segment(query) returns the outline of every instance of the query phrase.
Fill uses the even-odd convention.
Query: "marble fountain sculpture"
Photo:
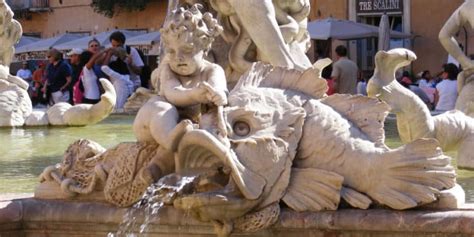
[[[466,56],[463,51],[459,46],[459,44],[455,38],[455,35],[465,26],[469,25],[470,27],[474,27],[474,14],[471,13],[474,11],[474,0],[466,0],[451,16],[442,28],[439,34],[439,38],[441,43],[449,54],[453,56],[460,64],[463,70],[458,76],[458,97],[455,108],[460,111],[461,111],[470,116],[474,116],[474,61]]]
[[[321,70],[330,63],[329,59],[319,60],[312,66],[304,55],[304,15],[309,7],[309,1],[230,0],[224,1],[215,0],[210,2],[235,30],[234,47],[243,47],[235,52],[243,66],[230,72],[234,76],[241,75],[228,91],[224,70],[203,58],[216,36],[227,29],[208,13],[202,13],[197,5],[187,9],[180,8],[174,11],[162,29],[162,37],[168,55],[154,75],[158,90],[149,94],[150,98],[140,110],[132,127],[138,141],[119,144],[109,150],[92,141],[82,139],[71,144],[66,151],[62,163],[45,168],[33,199],[13,201],[0,209],[0,234],[19,233],[26,236],[102,236],[117,229],[123,213],[119,207],[129,207],[138,202],[144,193],[152,193],[152,200],[164,205],[159,224],[166,225],[173,222],[178,226],[174,233],[170,227],[150,233],[167,236],[188,231],[186,236],[210,235],[204,229],[213,228],[218,236],[252,232],[256,236],[306,236],[310,234],[355,233],[365,236],[401,236],[408,234],[451,236],[474,234],[474,214],[472,210],[463,210],[464,192],[456,183],[456,173],[444,151],[457,148],[459,157],[469,158],[468,144],[472,144],[473,120],[459,112],[450,112],[432,119],[414,95],[404,90],[394,80],[395,71],[416,58],[413,52],[402,48],[380,53],[376,55],[377,69],[369,89],[370,97],[346,95],[326,96],[327,85],[320,75]],[[398,128],[406,145],[393,149],[386,147],[383,125],[389,110],[397,114]],[[197,229],[186,229],[191,223]],[[188,213],[194,220],[180,213]],[[421,118],[413,120],[414,113]]]
[[[184,211],[200,221],[212,223],[218,236],[227,236],[234,232],[254,232],[269,228],[282,218],[283,210],[316,213],[330,210],[337,214],[343,205],[358,209],[367,209],[371,207],[405,210],[419,207],[458,208],[464,204],[464,192],[456,183],[456,172],[443,150],[457,149],[460,159],[470,159],[468,145],[472,144],[473,120],[460,112],[449,112],[433,119],[417,98],[394,81],[395,71],[417,58],[412,51],[401,49],[379,52],[376,57],[377,69],[369,88],[370,97],[346,95],[326,96],[327,85],[319,72],[332,61],[323,58],[311,66],[301,54],[301,32],[297,30],[287,31],[287,25],[305,27],[299,19],[309,5],[308,1],[294,1],[294,8],[277,5],[292,1],[230,1],[212,1],[219,13],[238,26],[246,44],[245,51],[252,49],[261,62],[243,62],[238,81],[230,92],[226,87],[225,73],[219,66],[203,59],[215,36],[226,30],[208,13],[202,13],[197,5],[187,9],[180,8],[174,11],[161,31],[167,54],[159,69],[154,72],[158,89],[138,112],[133,128],[138,141],[120,144],[108,150],[93,141],[80,140],[70,145],[65,153],[63,162],[46,168],[41,175],[41,183],[34,192],[37,199],[66,199],[90,202],[106,202],[119,207],[129,207],[138,202],[150,185],[169,187],[179,186],[183,178],[193,177],[183,190],[158,188],[156,200],[165,195],[164,204]],[[393,149],[386,147],[383,125],[389,110],[397,114],[398,128],[406,145]],[[252,24],[248,18],[269,12],[259,24]],[[278,38],[265,45],[263,31]],[[279,14],[286,14],[289,21],[277,20]],[[469,211],[467,224],[474,221]],[[237,40],[233,47],[243,43]]]
[[[105,79],[100,80],[103,87],[106,92],[101,96],[101,101],[96,105],[81,104],[72,106],[67,103],[57,103],[46,111],[33,111],[32,104],[27,91],[29,85],[24,80],[9,73],[9,67],[14,55],[14,46],[19,40],[22,34],[22,28],[18,21],[13,19],[13,12],[4,0],[0,0],[0,16],[1,20],[0,45],[0,127],[37,126],[53,125],[62,126],[83,126],[96,123],[106,118],[112,111],[115,104],[116,96],[115,91],[111,83]]]

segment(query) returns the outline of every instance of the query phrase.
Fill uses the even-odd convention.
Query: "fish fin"
[[[288,206],[296,211],[311,211],[332,210],[336,210],[340,201],[340,194],[344,177],[334,172],[310,168],[303,169],[293,168],[291,174],[290,183],[288,187],[287,192],[282,199]]]
[[[350,188],[347,187],[343,187],[341,191],[341,196],[347,203],[353,207],[361,209],[368,209],[368,207],[372,204],[372,200],[367,196]]]
[[[331,62],[329,58],[317,61],[314,66],[302,72],[298,70],[281,67],[275,67],[261,62],[255,63],[252,66],[240,79],[238,83],[233,90],[237,90],[242,87],[248,86],[273,88],[293,90],[304,93],[312,98],[318,99],[324,97],[328,88],[326,80],[321,77],[321,70]]]
[[[447,189],[454,187],[456,178],[456,174],[454,169],[450,164],[451,158],[444,155],[437,140],[433,139],[419,139],[399,148],[388,151],[373,160],[372,171],[367,176],[374,182],[366,183],[366,189],[364,193],[368,194],[372,199],[381,204],[386,205],[394,209],[406,209],[433,202],[437,199],[440,190]]]
[[[375,99],[360,95],[335,94],[321,100],[324,104],[328,105],[338,112],[344,115],[359,128],[363,132],[367,135],[370,140],[378,147],[386,147],[384,143],[385,139],[384,124],[385,119],[388,114],[390,108],[387,104],[376,99]]]

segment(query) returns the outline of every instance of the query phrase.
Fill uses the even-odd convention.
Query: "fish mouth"
[[[176,208],[187,210],[193,212],[199,219],[203,220],[232,219],[243,215],[258,204],[266,182],[263,178],[241,164],[236,155],[231,149],[226,146],[214,136],[205,130],[196,129],[185,134],[181,140],[175,159],[176,167],[176,171],[180,173],[197,172],[200,177],[193,190],[193,193],[181,195],[175,199],[173,203]]]

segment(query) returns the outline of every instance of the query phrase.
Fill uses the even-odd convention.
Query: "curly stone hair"
[[[212,14],[207,12],[203,14],[200,12],[201,4],[196,4],[186,10],[184,8],[180,8],[172,12],[171,16],[160,31],[163,42],[165,46],[170,45],[171,42],[178,42],[190,45],[198,49],[202,49],[206,52],[210,50],[213,41],[223,30],[222,26],[218,24],[217,20],[213,18]]]

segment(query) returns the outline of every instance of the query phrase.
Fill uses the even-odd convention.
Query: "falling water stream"
[[[160,209],[166,204],[171,205],[173,201],[179,194],[188,189],[196,182],[198,176],[182,176],[174,174],[164,177],[154,184],[147,188],[141,199],[137,203],[127,210],[123,217],[122,223],[119,226],[117,233],[109,233],[106,237],[134,237],[145,236],[148,231],[148,228],[151,223],[158,220]],[[143,223],[139,224],[138,219],[139,215],[143,217]]]

